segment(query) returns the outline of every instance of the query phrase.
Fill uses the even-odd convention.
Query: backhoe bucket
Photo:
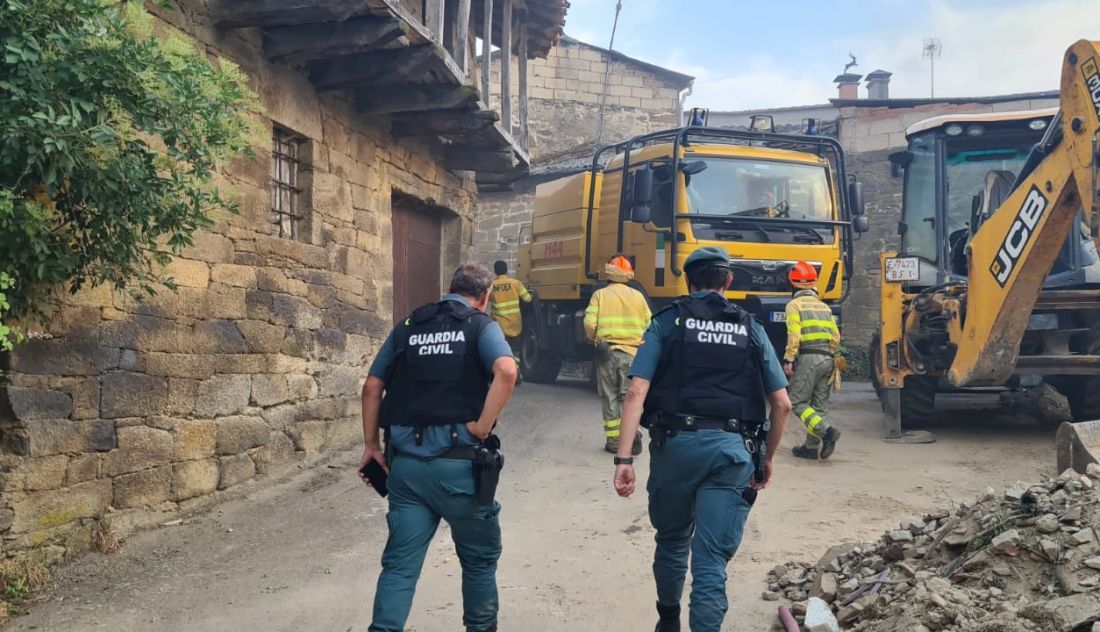
[[[1057,472],[1060,473],[1071,468],[1079,473],[1084,474],[1088,465],[1100,461],[1100,420],[1075,423],[1062,423],[1057,432],[1056,439],[1057,461]]]

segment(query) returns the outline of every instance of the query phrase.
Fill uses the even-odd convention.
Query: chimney
[[[850,73],[843,73],[832,80],[838,85],[839,99],[844,100],[853,100],[858,99],[858,91],[859,85],[862,75]]]
[[[874,100],[884,100],[889,99],[889,84],[892,73],[880,69],[874,71],[866,76],[866,82],[868,93],[868,98]]]

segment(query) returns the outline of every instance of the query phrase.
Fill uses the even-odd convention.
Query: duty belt
[[[658,413],[655,420],[657,424],[671,430],[688,431],[693,431],[711,429],[719,429],[727,431],[741,433],[743,424],[737,419],[729,419],[683,415],[673,415],[665,413]]]

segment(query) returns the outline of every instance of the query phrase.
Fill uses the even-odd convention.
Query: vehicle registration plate
[[[885,278],[887,282],[898,282],[915,281],[919,280],[919,260],[915,257],[898,257],[885,260]]]
[[[770,321],[774,323],[786,322],[786,312],[771,312],[770,317]]]

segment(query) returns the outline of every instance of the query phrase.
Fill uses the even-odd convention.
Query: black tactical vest
[[[491,320],[486,314],[456,301],[445,301],[422,306],[393,330],[395,361],[386,380],[386,391],[380,408],[380,426],[401,425],[418,427],[457,424],[479,419],[487,392],[491,376],[486,373],[478,352],[479,337]]]
[[[655,413],[723,419],[734,419],[744,422],[765,422],[766,408],[763,384],[761,351],[751,337],[752,316],[714,292],[702,297],[684,297],[666,309],[677,309],[676,329],[666,345],[644,406],[646,421]]]

